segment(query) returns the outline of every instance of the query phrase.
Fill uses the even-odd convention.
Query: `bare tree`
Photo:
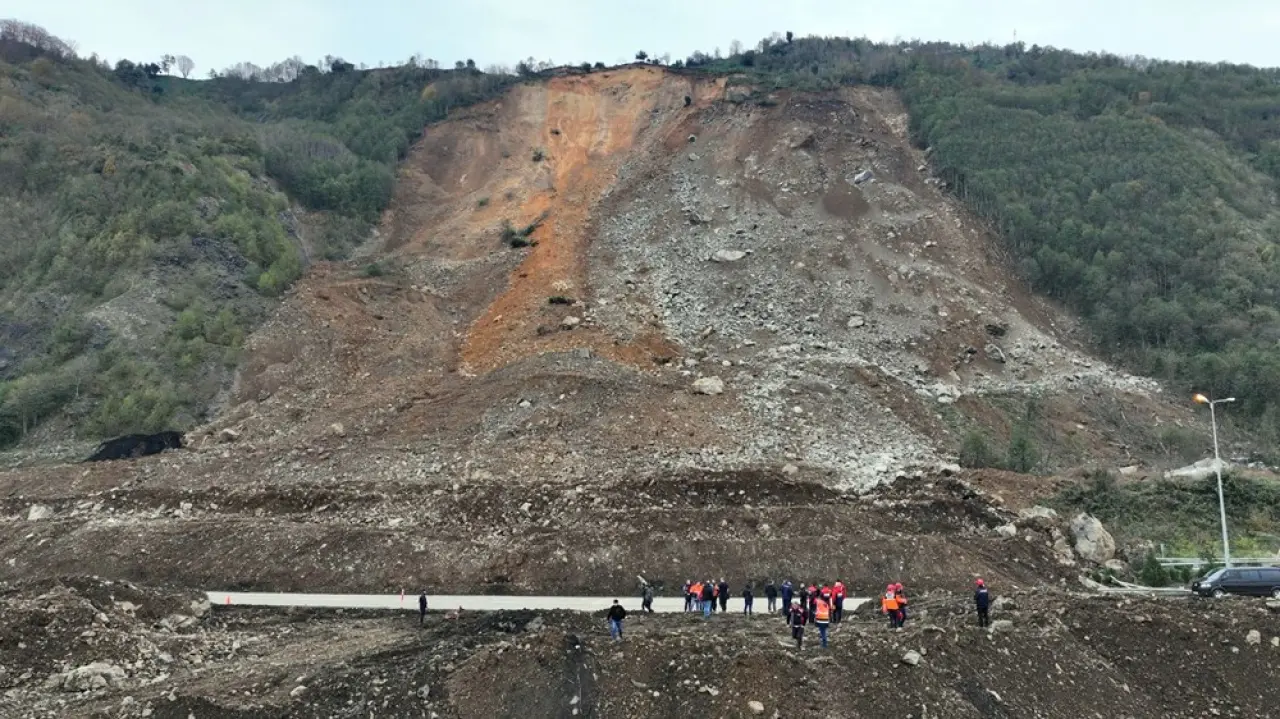
[[[736,56],[742,54],[742,45],[741,41],[735,39],[731,42],[729,50],[730,56]]]
[[[26,44],[44,52],[61,57],[75,56],[75,48],[70,44],[53,35],[40,26],[11,19],[0,20],[0,40],[4,40]]]
[[[194,61],[189,57],[185,55],[178,55],[175,59],[176,67],[184,79],[188,78],[195,66]]]

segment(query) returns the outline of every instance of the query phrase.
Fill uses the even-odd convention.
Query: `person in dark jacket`
[[[684,612],[690,612],[693,608],[695,601],[691,589],[693,585],[692,580],[686,580],[683,586],[684,608]]]
[[[807,618],[804,606],[799,599],[794,599],[788,610],[788,624],[792,630],[792,636],[795,640],[797,645],[797,649],[802,649],[803,635]]]
[[[702,611],[704,618],[709,618],[711,614],[715,599],[715,590],[712,582],[709,580],[703,583],[701,598]]]
[[[975,607],[977,611],[979,623],[979,627],[990,627],[990,622],[989,618],[990,598],[989,592],[983,580],[979,578],[976,582],[976,587],[974,595]]]
[[[727,604],[728,604],[730,588],[728,583],[722,578],[718,585],[718,593],[720,608],[722,613],[727,611]]]
[[[792,582],[789,579],[784,581],[781,587],[781,610],[784,617],[788,617],[794,593]]]
[[[652,605],[654,597],[654,593],[652,585],[646,583],[642,595],[642,610],[648,613],[653,613]]]
[[[615,640],[621,641],[622,637],[622,624],[623,620],[626,616],[626,610],[620,605],[619,601],[615,599],[607,614],[611,637]]]
[[[764,590],[767,602],[767,607],[769,614],[777,610],[778,591],[772,580],[770,579],[765,586]]]
[[[428,602],[426,594],[424,589],[418,598],[418,602],[420,618],[420,626],[425,625],[425,619],[428,607]]]
[[[744,614],[749,615],[753,615],[753,591],[750,584],[743,586],[742,595],[744,602]]]

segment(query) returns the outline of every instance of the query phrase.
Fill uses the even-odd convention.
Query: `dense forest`
[[[365,234],[391,196],[395,165],[425,125],[457,106],[492,96],[513,82],[545,73],[548,64],[521,63],[516,74],[416,61],[391,69],[360,69],[336,57],[314,66],[290,60],[266,70],[244,66],[200,81],[186,79],[192,61],[181,57],[107,67],[76,55],[58,39],[12,23],[0,27],[0,211],[7,220],[0,231],[0,316],[0,444],[15,441],[46,417],[60,415],[92,435],[192,423],[214,392],[209,368],[234,363],[239,341],[310,259],[341,259]],[[873,42],[863,39],[793,38],[788,32],[724,57],[699,53],[671,65],[685,72],[728,74],[761,90],[819,90],[862,83],[898,88],[908,106],[913,135],[951,190],[1003,235],[1029,283],[1078,311],[1093,329],[1099,349],[1132,369],[1168,380],[1178,388],[1241,397],[1241,408],[1269,438],[1280,438],[1280,255],[1276,182],[1280,180],[1280,71],[1245,66],[1165,62],[1037,47]],[[155,352],[143,331],[130,331],[108,313],[84,313],[137,291],[142,279],[169,314],[146,326],[163,329]],[[227,288],[209,247],[233,249],[237,288]]]

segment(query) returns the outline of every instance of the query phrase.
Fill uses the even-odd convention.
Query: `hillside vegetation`
[[[0,230],[0,262],[12,270],[0,277],[0,444],[12,443],[52,416],[93,436],[194,424],[229,378],[241,340],[310,261],[341,258],[363,238],[391,197],[395,164],[426,125],[457,106],[495,95],[517,78],[462,66],[452,72],[416,65],[362,71],[335,57],[324,68],[295,63],[267,80],[229,76],[194,82],[167,75],[162,66],[124,62],[111,69],[75,57],[61,44],[11,36],[0,45],[0,203],[7,221]],[[1251,67],[1159,62],[1016,45],[979,47],[791,37],[787,35],[724,59],[699,53],[674,65],[688,72],[727,74],[766,93],[778,89],[821,90],[862,83],[899,88],[910,111],[913,136],[952,191],[1003,234],[1027,281],[1082,314],[1104,352],[1139,371],[1214,395],[1235,394],[1267,439],[1280,437],[1280,265],[1275,184],[1280,174],[1280,73]],[[521,75],[538,75],[537,68],[522,64]]]
[[[340,259],[362,239],[390,200],[395,164],[426,123],[444,116],[451,106],[488,96],[508,80],[472,72],[444,72],[409,66],[381,71],[360,71],[337,59],[327,68],[306,67],[289,83],[250,82],[230,76],[198,82],[162,75],[160,66],[122,61],[112,69],[75,57],[64,43],[31,27],[9,22],[0,29],[0,217],[0,392],[0,446],[12,444],[51,417],[80,434],[99,436],[193,425],[230,379],[242,339],[266,314],[272,301],[315,259]]]

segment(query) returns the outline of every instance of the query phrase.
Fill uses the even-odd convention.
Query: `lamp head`
[[[1193,396],[1193,401],[1200,404],[1210,404],[1210,400],[1204,395],[1198,393]]]

